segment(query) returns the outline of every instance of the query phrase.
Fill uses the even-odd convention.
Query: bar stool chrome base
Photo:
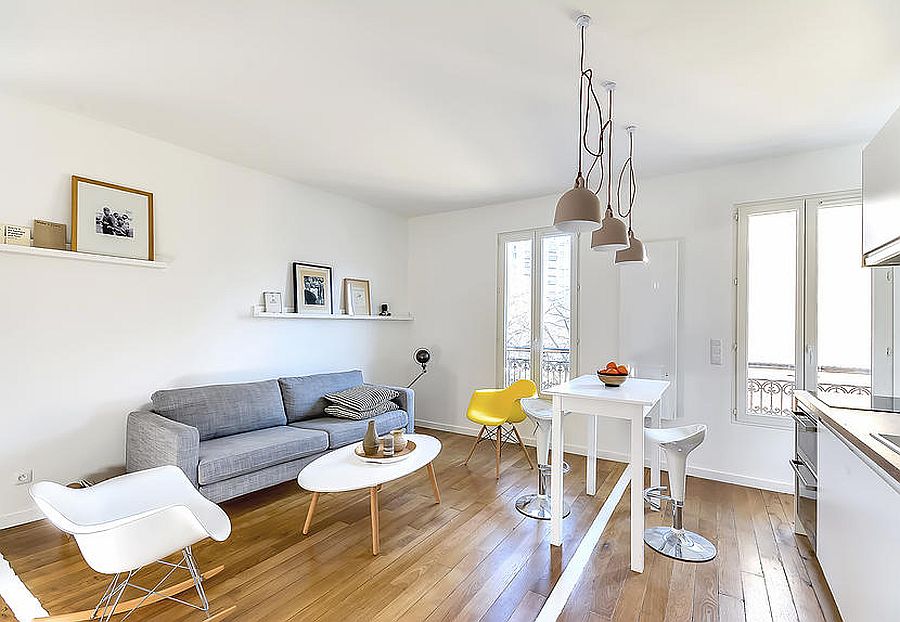
[[[709,540],[698,534],[690,531],[676,529],[672,527],[655,527],[644,530],[644,542],[658,552],[666,556],[677,560],[689,562],[704,562],[709,561],[716,557],[717,553],[716,547]]]
[[[551,497],[547,492],[550,475],[550,465],[538,465],[538,474],[539,480],[538,489],[538,493],[534,493],[523,495],[516,499],[516,509],[522,514],[530,518],[541,520],[550,520],[551,516]],[[571,508],[568,503],[563,502],[563,518],[567,517],[571,512]],[[568,463],[563,462],[563,471],[564,474],[570,470]]]
[[[549,496],[534,493],[519,497],[516,501],[516,509],[522,514],[530,518],[541,520],[550,520],[551,516],[551,500]],[[563,518],[567,517],[571,511],[570,505],[564,502],[563,505]]]

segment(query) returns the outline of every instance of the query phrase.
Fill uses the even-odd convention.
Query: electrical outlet
[[[33,470],[31,469],[24,470],[18,471],[13,474],[14,484],[17,485],[21,485],[30,484],[33,480]]]
[[[722,339],[710,339],[709,344],[709,360],[711,365],[716,366],[722,366],[723,364]]]

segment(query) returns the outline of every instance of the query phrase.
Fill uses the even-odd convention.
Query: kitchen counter
[[[815,478],[803,490],[815,505],[816,555],[843,619],[849,622],[900,620],[900,599],[896,599],[896,581],[897,561],[900,557],[900,531],[896,527],[896,518],[900,513],[900,456],[875,438],[872,433],[900,433],[900,414],[835,408],[804,391],[796,391],[795,398],[805,411],[818,417],[818,424],[812,428],[816,441]]]
[[[871,435],[875,433],[900,434],[900,413],[879,412],[829,407],[807,391],[797,391],[794,398],[815,412],[823,423],[837,436],[841,438],[864,462],[884,479],[891,487],[900,492],[900,455]]]

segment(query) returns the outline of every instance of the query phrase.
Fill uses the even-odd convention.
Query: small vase
[[[407,444],[407,440],[404,435],[404,429],[398,429],[391,432],[394,439],[394,449],[396,453],[400,453],[406,448]]]
[[[363,450],[366,456],[373,456],[377,454],[379,450],[379,438],[376,431],[374,419],[368,422],[368,427],[363,440]]]

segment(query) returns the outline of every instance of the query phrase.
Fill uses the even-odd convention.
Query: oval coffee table
[[[363,461],[353,454],[356,443],[333,451],[315,460],[301,470],[297,479],[299,486],[313,493],[302,534],[308,534],[320,493],[344,492],[369,489],[372,533],[372,555],[378,555],[380,548],[378,494],[383,484],[396,480],[423,468],[427,469],[436,503],[442,502],[432,462],[440,452],[442,447],[439,440],[430,436],[410,433],[406,438],[416,443],[416,449],[404,460],[388,464],[374,464]]]

